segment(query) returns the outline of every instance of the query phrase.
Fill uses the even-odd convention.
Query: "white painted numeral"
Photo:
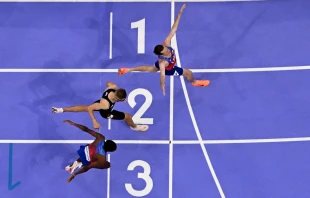
[[[142,173],[138,173],[138,178],[142,179],[144,180],[146,184],[145,188],[141,190],[137,190],[132,187],[132,184],[128,183],[125,184],[125,189],[126,187],[127,192],[133,196],[138,197],[142,197],[147,195],[152,191],[153,187],[153,181],[151,177],[150,176],[151,170],[150,165],[146,162],[142,160],[135,160],[129,164],[127,170],[131,171],[135,169],[138,165],[139,166],[143,168],[143,172]]]
[[[132,109],[133,108],[137,105],[135,104],[137,104],[135,100],[136,96],[141,95],[142,95],[145,97],[145,101],[143,104],[133,116],[132,118],[135,124],[153,124],[153,118],[142,118],[143,114],[148,110],[152,103],[152,95],[148,90],[141,88],[137,88],[139,89],[136,89],[131,92],[130,93],[128,97],[128,102]]]
[[[137,48],[138,54],[144,54],[145,52],[145,18],[142,19],[138,21],[134,22],[131,23],[131,29],[137,28],[138,30]]]

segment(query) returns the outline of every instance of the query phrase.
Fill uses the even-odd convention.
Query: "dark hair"
[[[126,90],[121,88],[119,89],[115,92],[117,98],[118,97],[120,99],[126,99],[127,95]]]
[[[156,45],[153,52],[154,52],[154,54],[158,55],[162,55],[161,51],[162,52],[164,50],[164,46],[162,45]]]
[[[106,140],[104,146],[103,147],[106,152],[114,152],[117,148],[117,146],[115,142],[111,140]]]

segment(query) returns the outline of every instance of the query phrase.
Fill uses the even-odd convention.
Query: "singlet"
[[[114,92],[117,91],[113,89],[109,89],[107,90],[103,93],[102,98],[108,101],[110,105],[108,109],[101,109],[100,112],[102,114],[110,114],[114,107],[115,103],[111,102],[109,98],[108,97],[108,96],[110,92]]]
[[[105,156],[106,156],[106,152],[103,148],[104,144],[105,144],[105,140],[102,141],[101,141],[96,145],[90,145],[86,146],[84,151],[85,151],[86,158],[91,164],[93,161],[93,155],[97,153],[98,154]]]
[[[171,47],[166,47],[170,50],[171,54],[171,57],[169,58],[165,57],[161,55],[158,56],[158,59],[164,60],[168,62],[169,64],[170,65],[166,66],[166,70],[170,70],[173,69],[174,65],[175,67],[176,62],[176,58],[174,49]]]

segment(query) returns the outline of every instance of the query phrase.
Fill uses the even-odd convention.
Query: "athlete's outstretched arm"
[[[101,128],[100,127],[100,125],[96,119],[94,115],[94,112],[95,110],[106,109],[106,108],[103,104],[99,103],[94,103],[89,106],[88,107],[88,112],[92,120],[94,128],[97,129]]]
[[[160,83],[163,94],[164,96],[165,94],[165,73],[166,61],[160,60],[159,59],[160,74]]]
[[[101,134],[96,132],[83,125],[78,124],[73,122],[69,120],[64,120],[63,122],[67,123],[76,127],[83,131],[88,133],[97,139],[101,139],[103,140],[106,138]]]
[[[163,43],[164,45],[169,46],[171,45],[171,41],[176,32],[178,28],[179,22],[184,9],[185,9],[186,5],[185,3],[180,10],[176,19],[173,25],[169,34]]]
[[[118,89],[118,86],[114,83],[110,81],[106,83],[107,87],[107,89]]]

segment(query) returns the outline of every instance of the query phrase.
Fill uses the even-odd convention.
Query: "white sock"
[[[60,108],[52,107],[53,113],[63,113],[64,109],[63,111],[63,108]]]

